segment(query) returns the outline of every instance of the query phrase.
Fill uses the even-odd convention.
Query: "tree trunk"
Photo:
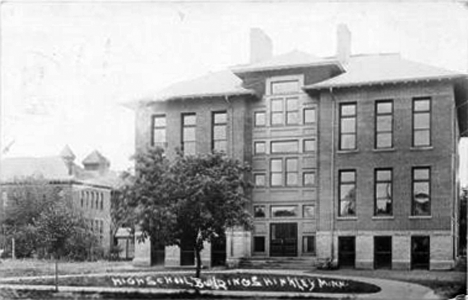
[[[201,260],[200,249],[197,247],[195,247],[196,261],[196,273],[195,277],[198,278],[200,278],[201,268]]]

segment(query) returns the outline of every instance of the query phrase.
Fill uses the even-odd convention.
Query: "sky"
[[[468,9],[459,2],[425,2],[409,3],[397,1],[383,2],[335,2],[233,1],[217,3],[211,2],[124,2],[58,2],[35,1],[29,2],[4,2],[0,3],[1,147],[4,157],[57,155],[66,144],[75,152],[78,164],[95,148],[109,159],[113,170],[125,170],[133,165],[129,158],[134,152],[134,112],[121,104],[159,90],[173,83],[248,62],[250,28],[260,28],[271,37],[275,54],[280,54],[296,49],[320,56],[333,56],[336,48],[336,25],[346,23],[352,33],[352,54],[400,52],[404,58],[460,72],[468,72]],[[463,153],[462,163],[465,167],[461,175],[463,181],[468,183],[468,161]],[[468,152],[468,142],[462,141],[462,152]]]

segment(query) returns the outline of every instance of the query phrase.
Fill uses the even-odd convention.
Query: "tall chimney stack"
[[[251,28],[250,33],[250,63],[254,63],[266,60],[272,57],[272,51],[273,49],[272,42],[269,36],[264,33],[261,29],[257,28]]]
[[[338,59],[342,64],[346,64],[348,61],[350,57],[351,53],[351,33],[346,24],[339,24],[337,28],[337,54],[336,54]]]

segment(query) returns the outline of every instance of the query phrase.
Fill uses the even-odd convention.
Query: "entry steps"
[[[246,257],[240,259],[239,266],[240,268],[251,269],[299,269],[303,270],[312,269],[316,269],[317,261],[316,257]]]

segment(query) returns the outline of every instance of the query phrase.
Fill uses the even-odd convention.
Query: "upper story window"
[[[185,155],[194,155],[196,152],[196,113],[187,113],[182,115],[182,150]]]
[[[375,148],[379,149],[384,148],[393,148],[393,100],[386,100],[384,101],[376,101],[375,106]]]
[[[271,159],[270,164],[270,182],[271,186],[282,186],[283,182],[283,163],[282,159]]]
[[[255,205],[254,208],[254,218],[264,218],[266,217],[265,206],[263,205]]]
[[[308,152],[312,152],[316,151],[316,140],[314,139],[304,139],[303,142],[303,152],[307,153]]]
[[[422,147],[431,145],[431,98],[417,98],[413,100],[413,141],[412,143],[413,147]]]
[[[261,127],[266,126],[266,115],[265,111],[256,111],[258,112],[254,112],[254,126],[257,127]]]
[[[304,108],[303,112],[303,116],[304,124],[312,124],[316,123],[316,109],[314,108]]]
[[[283,159],[279,158],[273,158],[270,162],[270,182],[271,186],[296,186],[300,183],[298,181],[299,169],[298,158],[286,158],[283,162]]]
[[[212,149],[214,150],[226,152],[227,150],[227,114],[224,110],[224,112],[213,112],[212,137]]]
[[[291,125],[298,124],[299,122],[299,100],[296,96],[292,98],[286,98],[286,123],[287,125]]]
[[[338,195],[339,193],[339,216],[356,216],[356,171],[352,170],[347,170],[345,171],[339,171],[339,190]]]
[[[292,76],[275,77],[267,79],[267,86],[266,93],[269,97],[271,118],[271,125],[273,126],[292,125],[299,124],[300,120],[300,110],[299,93],[301,93],[301,86],[303,82],[303,76],[299,75],[294,75]]]
[[[284,99],[282,98],[273,98],[275,99],[271,99],[271,124],[272,126],[277,125],[283,125],[284,123]]]
[[[151,145],[154,146],[164,147],[166,142],[166,116],[164,115],[154,115],[152,118],[152,136]]]
[[[265,187],[266,177],[266,175],[262,173],[257,173],[259,174],[254,174],[254,183],[256,187]]]
[[[300,84],[298,79],[292,79],[290,80],[275,80],[270,82],[270,94],[276,95],[279,94],[285,94],[298,93],[300,90]]]
[[[357,118],[356,103],[342,103],[339,107],[339,123],[339,150],[353,150],[357,148]]]
[[[271,126],[290,125],[294,125],[299,123],[299,97],[288,97],[284,98],[271,98]]]
[[[374,180],[375,188],[375,213],[374,211],[375,216],[391,216],[392,214],[393,199],[392,196],[392,169],[379,169],[375,171],[375,182]]]
[[[271,144],[271,152],[272,154],[281,153],[297,153],[299,150],[299,144],[298,140],[293,140],[289,141],[272,141]]]
[[[415,167],[412,171],[412,186],[413,190],[412,197],[412,216],[430,216],[431,212],[430,208],[431,206],[431,193],[430,189],[431,179],[430,173],[431,171],[429,167]]]
[[[258,155],[260,154],[264,154],[266,153],[266,149],[265,142],[263,141],[258,141],[254,142],[254,154]]]

